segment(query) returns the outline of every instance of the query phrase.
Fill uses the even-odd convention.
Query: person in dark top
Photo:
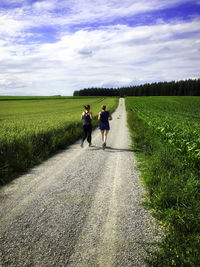
[[[84,110],[85,109],[81,116],[81,118],[83,121],[83,130],[84,134],[82,139],[81,142],[80,146],[83,148],[83,144],[86,138],[87,138],[87,140],[89,144],[90,147],[91,145],[91,139],[92,125],[91,120],[92,122],[92,112],[90,112],[90,105],[86,105],[88,106],[84,106]]]
[[[112,120],[112,118],[109,112],[110,111],[106,111],[106,105],[102,105],[101,110],[102,108],[101,112],[99,112],[98,116],[98,120],[100,120],[99,128],[101,132],[102,138],[103,145],[102,143],[102,146],[104,150],[106,146],[107,136],[110,129],[109,120]]]

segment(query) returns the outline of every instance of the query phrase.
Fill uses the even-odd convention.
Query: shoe
[[[106,145],[105,141],[102,146],[103,150],[105,149]]]
[[[92,145],[91,141],[88,146],[90,147]]]
[[[80,146],[82,149],[83,147],[83,141],[81,141]]]

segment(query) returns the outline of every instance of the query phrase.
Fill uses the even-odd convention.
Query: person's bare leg
[[[102,140],[103,143],[104,141],[104,130],[101,130]]]
[[[109,131],[107,130],[105,130],[104,133],[104,141],[103,139],[104,143],[106,143],[107,139],[107,136]]]

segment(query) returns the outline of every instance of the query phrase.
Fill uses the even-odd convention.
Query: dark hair
[[[89,110],[90,109],[90,105],[88,105],[84,106],[86,105],[82,106],[87,110]]]
[[[106,105],[102,105],[101,107],[105,112],[106,108]]]

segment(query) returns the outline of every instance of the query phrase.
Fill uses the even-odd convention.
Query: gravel
[[[141,205],[145,191],[136,167],[137,163],[133,153],[128,129],[126,123],[126,116],[124,100],[120,99],[119,105],[110,123],[111,127],[108,137],[107,148],[103,151],[99,130],[95,130],[92,135],[92,144],[91,148],[84,142],[84,148],[80,148],[80,140],[65,150],[58,153],[42,164],[34,168],[24,175],[18,178],[0,190],[0,266],[137,266],[145,266],[146,249],[152,246],[152,242],[158,240],[160,235],[157,223],[147,210]]]

